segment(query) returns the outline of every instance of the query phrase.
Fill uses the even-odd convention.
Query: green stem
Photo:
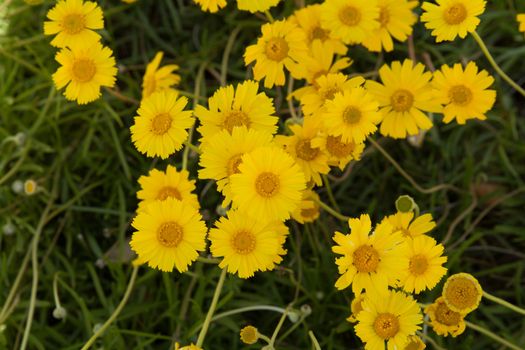
[[[133,268],[132,274],[130,279],[126,290],[122,299],[117,307],[111,315],[106,321],[92,336],[85,344],[80,350],[86,350],[90,348],[96,340],[98,338],[102,335],[109,326],[113,323],[120,313],[126,304],[128,300],[132,290],[134,286],[137,275],[138,269],[138,265]]]
[[[320,345],[313,332],[313,331],[310,330],[308,333],[309,336],[312,342],[315,349],[316,350],[321,350],[321,349]]]
[[[508,302],[502,299],[497,297],[490,294],[485,291],[483,291],[483,297],[501,305],[520,314],[525,315],[525,309],[523,309]]]
[[[225,317],[246,312],[255,311],[272,311],[280,313],[283,313],[287,310],[276,306],[266,305],[257,305],[255,306],[251,306],[230,310],[220,314],[218,314],[212,318],[212,321],[215,321],[224,317]]]
[[[269,345],[272,349],[274,346],[275,341],[280,330],[284,322],[289,311],[289,308],[286,308],[285,312],[282,315],[277,326],[274,331],[272,335]]]
[[[29,262],[29,259],[31,255],[31,250],[28,250],[23,260],[20,268],[13,284],[10,290],[6,300],[4,304],[0,313],[0,324],[3,324],[9,315],[9,310],[11,309],[11,305],[15,296],[19,286],[22,280],[22,278]]]
[[[220,78],[221,86],[225,86],[227,82],[228,63],[231,51],[236,38],[242,27],[241,26],[237,26],[231,33],[228,39],[223,55],[221,65],[221,71]]]
[[[465,321],[465,322],[467,326],[468,327],[481,333],[509,348],[515,350],[523,350],[523,349],[510,342],[505,339],[486,329],[482,327],[467,321]]]
[[[432,345],[435,349],[440,350],[448,350],[438,345],[434,339],[433,339],[429,336],[422,332],[418,333],[421,337]]]
[[[314,198],[313,197],[314,202],[315,200],[317,204],[326,211],[333,216],[341,220],[346,222],[347,221],[351,218],[341,214],[323,202]]]
[[[498,65],[493,57],[490,53],[484,42],[477,32],[475,31],[471,33],[471,34],[480,47],[487,59],[494,69],[500,76],[502,78],[517,91],[523,96],[525,96],[525,90],[521,87],[508,76]]]
[[[264,12],[269,22],[272,23],[275,21],[273,17],[269,11],[267,10]]]
[[[200,332],[198,338],[196,346],[202,348],[203,343],[208,329],[219,299],[223,286],[227,272],[226,269],[222,269],[222,271],[214,293],[211,304],[205,319],[204,323]]]
[[[323,174],[322,176],[323,182],[327,191],[327,192],[330,202],[335,209],[339,212],[341,211],[336,201],[327,176]]]
[[[27,156],[30,148],[30,139],[28,139],[25,144],[20,157],[18,160],[10,169],[5,175],[0,178],[0,185],[1,185],[5,182],[18,171],[18,170],[23,163]]]

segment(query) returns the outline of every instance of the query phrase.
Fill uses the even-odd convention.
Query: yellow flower
[[[141,260],[147,262],[150,267],[169,272],[175,268],[180,272],[186,272],[190,264],[198,258],[198,251],[203,251],[206,245],[205,240],[207,229],[197,209],[186,203],[173,198],[169,198],[164,201],[155,201],[150,204],[134,218],[132,225],[137,231],[133,233],[130,244]]]
[[[157,52],[153,60],[147,65],[143,80],[143,85],[142,98],[148,97],[155,92],[157,92],[169,89],[180,82],[180,76],[174,73],[180,67],[177,65],[166,65],[159,69],[159,66],[164,54],[163,52]]]
[[[309,189],[303,190],[302,200],[300,204],[296,210],[291,214],[293,219],[302,224],[306,223],[313,222],[319,217],[320,213],[320,208],[318,203],[319,199],[319,195],[315,192]]]
[[[246,326],[240,330],[240,338],[243,343],[248,345],[255,344],[259,338],[259,334],[257,328],[252,326]]]
[[[242,162],[242,156],[247,153],[251,152],[259,147],[272,145],[272,134],[247,128],[243,126],[234,128],[231,134],[226,130],[222,130],[213,136],[205,143],[200,145],[202,152],[200,158],[200,164],[202,168],[199,171],[199,178],[204,179],[212,179],[217,181],[218,190],[222,192],[225,197],[222,207],[226,207],[231,201],[230,175],[239,173],[239,166]]]
[[[111,49],[102,46],[98,41],[87,47],[73,46],[70,48],[64,48],[56,54],[56,59],[61,65],[53,75],[53,80],[58,90],[66,87],[64,95],[69,100],[76,100],[78,104],[85,104],[93,101],[99,98],[101,94],[100,91],[101,86],[112,87],[115,85],[115,78],[117,71],[115,59],[112,55],[113,53]]]
[[[331,135],[336,136],[341,136],[342,142],[349,142],[360,143],[364,141],[368,135],[374,133],[377,129],[376,125],[381,121],[381,115],[378,110],[378,103],[363,87],[357,87],[336,94],[333,100],[327,101],[325,111],[322,115],[326,132]]]
[[[285,151],[277,147],[261,147],[242,156],[242,162],[239,166],[240,173],[230,176],[233,205],[249,215],[266,220],[286,220],[300,203],[302,198],[302,191],[307,187],[304,175],[300,168]]]
[[[341,135],[337,136],[330,135],[325,133],[322,133],[312,140],[312,146],[317,147],[326,152],[328,159],[328,164],[331,166],[338,166],[342,171],[351,160],[359,161],[364,148],[364,143],[355,143],[351,141],[343,143]]]
[[[338,244],[332,247],[332,251],[343,256],[336,259],[339,272],[342,276],[338,279],[335,285],[338,290],[346,289],[351,283],[354,294],[359,294],[364,289],[367,293],[372,290],[382,293],[386,292],[389,285],[394,286],[402,271],[406,259],[400,254],[398,245],[401,241],[401,234],[392,232],[392,226],[386,221],[376,226],[374,233],[370,235],[371,227],[371,219],[366,213],[359,218],[349,219],[350,234],[346,235],[336,231],[333,240]]]
[[[348,48],[344,45],[340,39],[336,38],[330,30],[322,28],[321,23],[321,4],[313,4],[300,9],[296,10],[290,20],[298,25],[305,33],[308,47],[312,49],[313,42],[318,41],[322,43],[323,49],[328,49],[338,54],[342,55],[346,54]]]
[[[335,37],[340,38],[346,44],[358,44],[362,42],[370,32],[380,27],[379,18],[379,9],[377,0],[326,0],[321,7],[321,22],[323,28],[331,31]]]
[[[207,11],[212,13],[216,13],[218,10],[223,8],[227,5],[226,0],[193,0],[196,4],[200,5],[202,11]]]
[[[187,129],[193,125],[194,121],[190,111],[183,111],[187,103],[187,97],[182,97],[178,98],[178,93],[172,90],[165,90],[154,94],[142,100],[141,104],[137,112],[138,116],[134,117],[134,125],[130,127],[132,140],[138,150],[150,157],[159,156],[163,159],[167,158],[176,151],[180,150],[188,134]]]
[[[135,2],[138,0],[121,0],[124,2],[130,4]]]
[[[218,133],[222,130],[226,130],[230,133],[237,127],[243,126],[270,134],[274,134],[277,130],[278,117],[274,116],[275,111],[272,100],[263,92],[258,93],[258,83],[254,81],[244,81],[235,88],[231,85],[219,88],[208,100],[208,109],[199,105],[195,108],[194,114],[199,118],[201,125],[198,129],[205,142],[210,138]]]
[[[416,237],[406,239],[404,243],[401,247],[401,254],[408,259],[408,263],[405,267],[399,284],[406,292],[418,294],[425,289],[432,290],[445,274],[447,270],[443,265],[447,260],[447,256],[443,256],[444,249],[443,245],[437,243],[432,237],[421,235]]]
[[[447,336],[450,334],[453,338],[463,333],[466,327],[463,315],[450,309],[445,302],[443,297],[439,297],[434,303],[425,308],[425,313],[430,317],[430,324],[436,333],[442,336]]]
[[[368,50],[378,52],[383,49],[386,51],[392,51],[394,47],[392,37],[401,42],[406,41],[408,37],[412,32],[412,26],[417,21],[417,17],[411,10],[418,5],[418,1],[404,0],[378,0],[378,4],[380,11],[379,19],[380,27],[369,33],[364,39],[362,43]]]
[[[443,122],[448,123],[455,119],[460,124],[464,124],[469,119],[473,119],[486,120],[485,114],[493,107],[496,97],[496,91],[487,89],[493,84],[494,80],[484,69],[478,73],[478,68],[473,61],[469,62],[464,71],[460,63],[456,64],[451,68],[444,64],[439,71],[434,72],[434,77],[431,83],[436,90],[437,98],[445,105],[443,109],[444,118]]]
[[[276,221],[259,220],[259,216],[250,216],[246,212],[234,210],[230,210],[227,217],[220,218],[215,224],[215,228],[212,228],[209,233],[209,239],[211,243],[210,249],[214,257],[224,257],[218,266],[223,269],[226,268],[228,272],[233,274],[237,273],[242,278],[252,277],[256,271],[263,271],[272,270],[276,265],[282,261],[282,257],[286,252],[283,248],[283,246],[288,230],[283,223]]]
[[[290,70],[294,68],[301,57],[307,54],[306,38],[303,31],[290,21],[280,21],[265,24],[261,27],[262,35],[258,40],[256,44],[247,47],[244,56],[245,65],[255,62],[253,69],[254,78],[259,81],[265,78],[264,85],[267,88],[271,88],[275,85],[282,86],[285,82],[284,67]]]
[[[165,172],[156,169],[152,169],[147,176],[141,176],[138,180],[141,188],[137,193],[137,197],[140,201],[138,211],[143,210],[152,202],[158,200],[165,200],[168,198],[174,198],[185,202],[189,204],[194,208],[199,209],[199,204],[197,196],[193,192],[195,189],[195,180],[188,180],[189,174],[185,169],[179,172],[174,166],[168,165]]]
[[[187,345],[189,346],[180,347],[179,343],[176,343],[175,346],[175,350],[203,350],[203,349],[193,344]]]
[[[441,105],[435,100],[431,86],[429,82],[432,76],[431,72],[424,72],[425,67],[422,63],[413,64],[415,63],[407,58],[402,64],[398,61],[394,61],[390,67],[385,64],[380,68],[379,73],[382,84],[370,80],[366,82],[366,87],[379,103],[383,117],[380,130],[381,134],[397,138],[404,138],[408,135],[417,135],[421,129],[426,130],[431,128],[433,123],[423,111],[430,112],[441,112]]]
[[[38,188],[38,187],[37,183],[33,180],[31,179],[29,179],[25,181],[23,185],[24,189],[24,193],[29,196],[35,194]]]
[[[517,15],[517,20],[519,24],[519,31],[521,32],[525,32],[525,13],[522,13]]]
[[[367,293],[363,305],[363,309],[357,316],[358,323],[355,327],[355,331],[357,335],[365,344],[365,350],[383,350],[386,348],[390,350],[403,349],[408,340],[408,337],[415,334],[417,330],[421,329],[420,325],[423,321],[421,311],[416,301],[411,297],[402,292],[398,292],[389,290],[386,295],[378,295]],[[387,345],[385,348],[385,341]]]
[[[422,341],[420,337],[416,335],[411,335],[410,337],[409,335],[407,342],[401,350],[423,350],[426,348],[426,344]]]
[[[404,212],[396,212],[398,213],[388,216],[383,220],[388,220],[393,227],[395,232],[399,230],[405,238],[411,237],[413,238],[422,235],[426,234],[436,227],[436,223],[434,222],[431,214],[424,214],[414,219],[414,213],[412,212],[402,213]]]
[[[316,185],[322,185],[322,180],[320,174],[327,174],[330,170],[327,161],[327,156],[325,152],[319,148],[313,146],[312,141],[317,135],[321,128],[321,119],[313,117],[305,117],[302,125],[296,124],[288,126],[293,134],[290,136],[284,136],[280,135],[276,136],[276,142],[282,145],[287,152],[293,157],[295,161],[301,168],[305,176],[307,182],[313,181]]]
[[[100,35],[93,30],[98,29],[103,29],[104,27],[102,10],[95,2],[79,0],[59,0],[55,6],[47,12],[47,17],[50,21],[44,22],[44,35],[51,35],[56,34],[55,38],[51,41],[51,45],[62,48],[67,47],[78,46],[85,48],[100,40]]]
[[[433,4],[425,1],[422,5],[423,13],[420,20],[425,23],[426,28],[432,30],[432,35],[436,37],[436,42],[447,41],[453,41],[459,35],[460,38],[465,38],[467,33],[474,32],[480,21],[477,16],[481,15],[485,10],[486,0],[436,0],[437,4]]]
[[[297,90],[293,93],[293,96],[299,99],[301,103],[303,112],[307,115],[311,115],[321,113],[326,102],[333,100],[336,94],[362,85],[365,81],[362,77],[358,76],[349,79],[347,76],[341,73],[331,73],[324,75],[322,75],[315,80],[315,84],[304,87]]]
[[[351,314],[347,319],[348,322],[355,323],[357,322],[357,317],[359,313],[363,310],[363,302],[365,298],[366,294],[367,293],[362,293],[357,295],[356,295],[352,301],[350,306],[351,310]]]
[[[444,301],[451,310],[462,314],[466,314],[474,310],[478,307],[482,297],[483,292],[478,280],[471,275],[466,273],[459,273],[448,277],[448,278],[444,285],[442,294]]]
[[[241,10],[248,11],[252,13],[261,12],[267,11],[268,10],[272,7],[277,5],[280,1],[281,0],[237,0],[238,8]]]

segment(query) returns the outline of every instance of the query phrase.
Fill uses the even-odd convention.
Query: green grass
[[[32,8],[17,0],[10,5],[8,35],[0,38],[0,226],[10,223],[16,228],[13,235],[0,234],[0,306],[4,304],[20,270],[21,276],[10,315],[0,322],[0,349],[19,349],[27,320],[34,272],[29,254],[37,236],[38,287],[28,349],[79,349],[93,333],[94,326],[105,321],[120,302],[132,271],[127,240],[132,232],[130,225],[136,206],[137,178],[153,167],[181,163],[181,153],[168,161],[151,160],[138,153],[130,142],[129,128],[137,106],[104,92],[102,99],[83,107],[66,101],[54,88],[50,76],[58,66],[53,58],[55,51],[42,33],[42,23],[51,2]],[[497,101],[486,122],[470,122],[465,126],[436,124],[419,149],[403,141],[380,140],[394,159],[425,189],[444,182],[458,187],[462,192],[440,191],[428,194],[417,192],[381,154],[371,147],[349,174],[333,173],[332,187],[342,212],[352,217],[368,211],[375,220],[394,211],[394,200],[401,194],[410,194],[424,212],[431,212],[439,224],[433,235],[440,241],[452,230],[447,247],[449,272],[467,271],[477,277],[487,291],[524,308],[525,304],[525,192],[515,192],[525,188],[525,100],[496,76]],[[264,18],[236,11],[231,4],[217,15],[205,14],[187,0],[141,0],[130,6],[107,0],[99,2],[105,12],[104,40],[115,52],[119,67],[118,88],[123,95],[140,100],[140,84],[145,65],[158,49],[166,52],[166,61],[180,64],[182,79],[180,89],[192,95],[199,66],[207,64],[202,89],[209,97],[218,86],[224,48],[234,28],[240,28],[227,67],[227,82],[234,82],[250,77],[242,61],[243,48],[255,41]],[[299,323],[285,322],[278,338],[277,350],[311,349],[308,331],[314,332],[323,350],[356,349],[363,347],[346,320],[351,291],[338,291],[332,286],[338,276],[330,248],[333,230],[348,230],[346,224],[324,213],[319,221],[310,225],[289,224],[292,233],[287,243],[288,254],[279,268],[245,281],[228,275],[216,313],[249,306],[269,305],[284,308],[293,301],[295,310],[307,304],[313,312]],[[194,342],[211,300],[220,271],[215,265],[198,262],[186,274],[158,272],[141,266],[130,300],[116,321],[97,342],[97,349],[169,349],[175,341]],[[524,38],[517,30],[516,11],[525,12],[522,1],[491,1],[478,31],[503,69],[521,85],[525,85]],[[259,349],[242,345],[238,339],[239,328],[251,323],[270,336],[282,315],[273,311],[252,311],[221,318],[211,325],[205,343],[205,349]],[[472,38],[437,45],[419,22],[414,29],[415,52],[420,60],[426,52],[436,66],[474,60],[481,66],[493,72]],[[468,319],[525,348],[525,318],[486,300]],[[377,64],[407,57],[407,44],[398,44],[393,54],[373,55],[358,47],[349,50],[355,63],[348,72],[371,72]],[[427,333],[446,349],[502,349],[497,343],[469,329],[456,339],[438,337],[429,329]],[[204,216],[211,226],[220,198],[213,185],[197,181]],[[12,192],[13,181],[34,178],[43,190],[31,197]],[[289,116],[283,88],[267,92],[274,97],[282,121]],[[67,310],[66,320],[53,319],[55,281],[61,305]],[[287,0],[271,13],[278,19],[291,13],[295,1]],[[440,293],[441,285],[418,299],[429,303]],[[18,133],[25,133],[25,144],[19,145],[7,139]],[[189,168],[195,178],[198,158],[190,153]],[[323,200],[328,201],[325,190],[319,190]]]

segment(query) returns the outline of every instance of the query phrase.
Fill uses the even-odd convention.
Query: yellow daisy
[[[368,80],[365,85],[369,92],[378,100],[383,118],[380,129],[381,134],[395,138],[404,138],[408,135],[417,135],[421,129],[427,130],[434,126],[432,122],[424,112],[441,112],[441,105],[435,101],[432,88],[429,82],[432,76],[431,72],[424,72],[425,67],[422,63],[413,64],[415,63],[407,58],[403,63],[395,61],[389,66],[385,64],[380,68],[379,73],[382,83]]]
[[[237,0],[237,4],[239,9],[242,10],[252,12],[250,13],[263,12],[268,10],[272,7],[277,5],[280,1],[281,0]]]
[[[378,103],[363,87],[357,87],[336,94],[333,100],[326,101],[325,110],[322,116],[326,132],[331,135],[336,136],[341,136],[342,142],[349,142],[360,143],[364,141],[368,135],[374,133],[377,129],[376,125],[381,121],[381,115],[378,110]]]
[[[408,337],[415,334],[417,330],[421,329],[420,325],[423,321],[421,311],[416,301],[410,296],[402,292],[398,292],[389,290],[386,295],[376,295],[367,293],[363,303],[363,309],[357,316],[358,323],[355,327],[355,331],[357,335],[365,344],[365,350],[392,350],[403,349],[408,340]]]
[[[93,30],[104,28],[103,15],[102,11],[99,6],[95,2],[79,0],[59,0],[54,7],[48,11],[47,17],[50,21],[44,21],[44,35],[56,35],[51,42],[51,45],[62,48],[66,47],[79,46],[84,48],[100,40],[100,35]]]
[[[286,220],[300,203],[302,198],[302,192],[306,187],[305,177],[299,166],[294,162],[293,158],[283,150],[277,147],[261,147],[242,156],[242,162],[239,166],[240,173],[231,175],[230,179],[233,202],[234,206],[254,217],[258,217],[265,220]]]
[[[197,195],[192,192],[195,191],[195,180],[189,180],[189,173],[185,170],[178,172],[174,166],[168,165],[165,171],[161,171],[156,169],[152,169],[147,176],[142,176],[137,180],[141,188],[137,193],[137,198],[140,200],[139,205],[139,211],[144,209],[152,202],[158,200],[165,200],[168,198],[174,198],[185,202],[189,204],[194,208],[199,209],[199,204]]]
[[[363,293],[356,295],[352,301],[350,306],[351,310],[351,314],[347,319],[348,322],[355,323],[357,322],[357,317],[359,313],[363,310],[363,302],[366,296],[366,293]]]
[[[307,115],[320,114],[326,102],[334,99],[336,94],[362,85],[366,81],[360,76],[349,78],[345,75],[341,73],[329,73],[318,77],[313,85],[308,85],[295,91],[293,94],[294,97],[300,100],[304,114]]]
[[[248,345],[255,344],[258,340],[260,335],[256,327],[250,326],[246,326],[240,330],[240,338],[243,343]]]
[[[187,345],[189,346],[180,347],[179,343],[176,343],[175,346],[175,350],[203,350],[203,349],[193,344]]]
[[[117,71],[115,59],[111,49],[102,46],[98,41],[88,46],[83,47],[79,46],[74,46],[70,48],[64,48],[56,54],[56,59],[61,65],[53,75],[52,78],[58,90],[66,87],[64,95],[68,100],[76,100],[78,104],[85,104],[93,101],[99,98],[101,94],[99,89],[103,86],[108,87],[113,87],[115,83]]]
[[[320,199],[318,194],[312,190],[308,189],[303,191],[302,200],[298,207],[291,215],[293,219],[302,224],[313,222],[319,218],[320,212],[320,208],[318,202]]]
[[[205,141],[218,133],[223,129],[231,133],[235,127],[243,126],[270,134],[274,134],[277,130],[278,117],[274,116],[275,111],[272,100],[263,92],[258,92],[258,83],[254,81],[244,81],[235,88],[231,85],[219,88],[208,100],[208,109],[199,105],[195,108],[194,114],[199,118],[201,124],[198,129],[204,140]]]
[[[451,310],[458,312],[462,314],[466,314],[474,310],[478,307],[482,297],[483,292],[478,280],[471,275],[466,273],[459,273],[448,277],[448,278],[444,285],[442,294],[444,301]]]
[[[142,98],[148,97],[155,92],[157,92],[169,89],[180,82],[181,77],[173,72],[179,69],[179,65],[166,65],[159,69],[160,63],[164,54],[163,52],[157,52],[153,60],[147,65],[143,80],[143,85]]]
[[[180,272],[186,272],[190,264],[198,258],[198,251],[203,251],[206,245],[205,240],[207,229],[197,209],[186,203],[173,198],[169,198],[164,201],[154,201],[147,206],[144,211],[140,211],[134,219],[132,225],[137,231],[133,233],[130,244],[141,260],[147,262],[150,267],[157,268],[162,271],[170,272],[175,268]]]
[[[484,69],[478,73],[478,68],[473,61],[469,62],[464,71],[460,63],[455,64],[452,68],[444,64],[439,71],[434,72],[434,77],[432,82],[437,98],[444,104],[443,113],[444,117],[443,122],[448,123],[455,119],[460,124],[464,124],[469,119],[473,119],[486,120],[485,114],[493,107],[496,97],[496,91],[487,89],[493,84],[494,80]]]
[[[317,147],[326,152],[328,159],[328,165],[333,166],[338,166],[342,171],[351,160],[359,161],[364,148],[364,143],[354,143],[353,141],[343,142],[341,135],[335,136],[324,133],[320,133],[317,137],[312,140],[312,146]]]
[[[312,141],[317,135],[321,128],[321,121],[313,117],[305,117],[302,125],[296,124],[288,126],[293,134],[289,136],[280,135],[276,136],[276,142],[282,145],[287,152],[293,157],[295,161],[301,168],[305,176],[307,182],[313,181],[317,185],[322,185],[321,174],[328,174],[330,169],[327,163],[328,158],[325,152],[319,148],[313,146]]]
[[[339,272],[342,276],[338,279],[335,285],[337,289],[342,290],[352,284],[352,291],[357,295],[363,290],[369,291],[374,290],[384,294],[390,286],[394,286],[406,262],[406,258],[401,255],[398,246],[401,241],[401,234],[392,232],[392,227],[387,221],[377,225],[374,233],[369,235],[372,228],[370,218],[366,213],[359,218],[349,219],[350,234],[346,235],[336,231],[333,240],[338,244],[332,247],[332,251],[343,256],[336,259]]]
[[[519,24],[519,31],[521,32],[525,32],[525,13],[521,13],[523,14],[518,14],[516,18]]]
[[[421,235],[416,237],[407,239],[401,247],[401,254],[408,259],[408,263],[405,267],[399,284],[406,292],[418,294],[425,289],[432,290],[446,273],[447,269],[442,265],[447,261],[447,257],[443,255],[444,249],[443,245],[437,243],[432,237]]]
[[[199,178],[204,179],[212,179],[217,181],[218,190],[222,192],[225,197],[223,207],[228,206],[231,201],[230,176],[239,173],[239,166],[242,162],[242,156],[247,153],[251,152],[257,148],[271,145],[272,141],[272,135],[268,133],[247,128],[243,126],[234,128],[231,134],[225,129],[213,136],[204,144],[199,145],[201,149],[200,164],[202,168],[199,172]]]
[[[331,31],[335,37],[340,38],[346,44],[357,44],[362,42],[370,32],[380,27],[379,18],[379,9],[377,0],[326,0],[321,7],[321,18],[322,28]]]
[[[408,37],[412,32],[412,26],[417,21],[417,17],[412,10],[418,5],[418,1],[404,0],[378,0],[378,4],[380,11],[379,19],[380,27],[367,34],[362,43],[368,50],[378,52],[382,50],[387,51],[392,51],[394,47],[392,37],[401,42],[406,41]]]
[[[425,313],[430,317],[430,324],[437,335],[445,336],[451,335],[455,337],[463,333],[466,327],[463,315],[450,309],[445,302],[443,297],[439,297],[434,303],[425,308]]]
[[[411,335],[410,337],[409,335],[407,342],[401,350],[424,350],[426,347],[426,345],[419,336],[415,335]]]
[[[132,140],[138,150],[150,157],[160,156],[164,160],[176,151],[180,150],[188,135],[187,129],[191,127],[194,122],[191,111],[183,111],[187,103],[187,97],[178,97],[178,93],[172,90],[165,90],[154,94],[142,100],[141,104],[137,112],[138,116],[134,117],[134,125],[130,127]]]
[[[264,78],[264,87],[271,88],[275,85],[282,86],[285,82],[284,67],[289,70],[294,69],[301,57],[307,54],[306,38],[303,31],[290,21],[281,20],[273,23],[269,23],[265,24],[261,27],[262,35],[258,40],[256,44],[247,47],[244,56],[245,65],[255,62],[253,69],[254,78],[259,81]]]
[[[192,0],[197,4],[201,6],[202,11],[207,11],[213,13],[217,12],[218,10],[223,8],[227,5],[226,0]]]
[[[346,54],[348,48],[344,45],[340,39],[336,38],[330,30],[323,29],[321,25],[321,4],[313,4],[300,9],[296,10],[290,20],[291,21],[296,23],[305,33],[308,47],[312,49],[313,42],[317,41],[321,42],[324,49],[328,49],[338,54],[342,55]]]
[[[424,214],[414,219],[414,213],[412,212],[402,213],[404,212],[396,212],[398,213],[388,216],[383,220],[388,220],[393,227],[395,232],[399,231],[405,238],[409,237],[414,238],[418,236],[426,234],[436,227],[436,223],[434,222],[431,214]]]
[[[220,218],[215,224],[215,228],[212,228],[209,233],[209,239],[211,243],[210,249],[214,257],[224,257],[219,264],[219,268],[226,268],[229,273],[236,274],[242,278],[252,277],[256,271],[264,271],[271,270],[282,261],[282,255],[286,254],[283,245],[287,235],[282,233],[287,231],[286,227],[281,222],[269,221],[262,221],[254,216],[252,217],[243,211],[230,210],[227,217]]]
[[[437,4],[426,2],[422,4],[423,13],[420,20],[425,23],[425,27],[432,30],[432,35],[436,37],[436,42],[447,41],[453,41],[459,35],[460,38],[465,38],[468,33],[474,32],[480,21],[478,17],[485,11],[486,0],[436,0]]]

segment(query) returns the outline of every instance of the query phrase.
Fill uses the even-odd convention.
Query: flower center
[[[256,328],[252,326],[248,326],[241,329],[240,334],[241,341],[246,344],[255,344],[257,341],[259,337],[257,328]]]
[[[239,167],[239,166],[242,162],[242,155],[244,154],[239,154],[232,156],[229,160],[227,166],[227,172],[228,176],[230,176],[234,174],[238,174],[240,172]]]
[[[174,198],[178,200],[182,200],[182,197],[180,193],[176,188],[170,186],[166,186],[162,188],[161,188],[157,195],[156,199],[162,201],[167,199],[168,198]]]
[[[449,278],[443,290],[443,296],[448,304],[455,308],[461,310],[470,308],[475,306],[478,302],[481,297],[481,295],[474,281],[464,277],[458,276],[453,278]]]
[[[234,110],[231,111],[226,113],[225,116],[223,123],[223,128],[227,130],[230,134],[235,127],[245,126],[249,128],[251,124],[250,120],[247,114],[242,111]]]
[[[64,31],[68,34],[72,35],[77,34],[82,31],[85,27],[85,18],[83,15],[79,14],[71,14],[66,16],[65,16],[62,22],[62,26]]]
[[[461,3],[457,3],[447,8],[443,13],[443,17],[445,21],[446,22],[450,25],[457,25],[461,23],[466,19],[467,15],[467,11],[466,7],[462,4]]]
[[[386,27],[390,20],[390,14],[387,7],[385,6],[381,7],[380,6],[380,10],[379,21],[382,28]]]
[[[394,315],[390,313],[380,313],[376,318],[373,325],[375,331],[378,336],[383,339],[387,340],[395,336],[399,331],[400,327],[398,318]]]
[[[376,249],[369,245],[362,245],[353,252],[353,264],[358,271],[358,272],[365,273],[375,272],[378,266],[380,260],[379,255]]]
[[[329,36],[328,31],[318,26],[317,26],[313,28],[310,33],[310,40],[312,41],[316,39],[321,39],[319,40],[323,41],[329,38]]]
[[[160,113],[154,117],[151,123],[151,130],[153,134],[158,135],[164,135],[170,128],[172,123],[172,119],[170,115],[166,113]]]
[[[436,318],[436,320],[440,323],[448,326],[452,326],[456,325],[461,322],[462,317],[460,313],[453,311],[447,307],[447,305],[443,302],[439,302],[436,308],[435,314]]]
[[[357,108],[353,106],[349,106],[344,110],[343,115],[343,120],[348,124],[355,124],[359,122],[361,118],[362,114],[360,110]]]
[[[324,100],[333,100],[335,96],[336,93],[341,92],[341,89],[340,89],[336,86],[332,87],[330,87],[321,92],[321,95]]]
[[[256,177],[255,185],[256,191],[260,196],[268,198],[272,197],[278,193],[280,185],[280,181],[278,176],[272,173],[268,172],[264,172],[260,174]]]
[[[311,140],[309,139],[304,139],[299,141],[298,141],[295,148],[296,152],[298,158],[308,161],[311,161],[317,157],[319,153],[319,149],[317,148],[312,148],[311,145]]]
[[[276,61],[281,61],[288,56],[289,46],[285,39],[280,37],[274,37],[269,40],[266,44],[265,49],[266,56],[271,60]]]
[[[341,136],[336,136],[328,135],[326,139],[326,148],[330,155],[334,156],[338,158],[343,158],[348,156],[355,148],[355,143],[351,142],[346,143],[341,141]]]
[[[412,274],[418,276],[424,274],[427,270],[429,265],[428,260],[424,255],[420,254],[411,257],[409,261],[409,269]]]
[[[301,211],[301,216],[304,218],[313,218],[317,216],[318,212],[319,212],[317,207],[314,206],[313,208],[309,208],[303,209]]]
[[[409,90],[401,89],[394,92],[390,98],[392,107],[394,111],[399,112],[405,112],[409,111],[413,104],[414,98],[413,94]]]
[[[183,238],[183,229],[177,222],[169,221],[171,222],[166,222],[161,225],[160,226],[157,231],[157,239],[160,244],[166,247],[173,248],[179,245]]]
[[[452,87],[451,87],[448,94],[450,99],[452,103],[462,106],[469,104],[472,101],[473,97],[472,91],[464,85],[456,85]]]
[[[96,67],[94,61],[90,59],[79,59],[74,62],[72,68],[72,73],[74,80],[79,81],[77,82],[83,83],[91,80],[94,76],[96,72]]]
[[[250,253],[255,250],[256,243],[256,239],[254,235],[248,231],[239,231],[232,237],[231,243],[236,253],[243,255],[246,255]]]
[[[355,7],[351,6],[347,6],[340,10],[339,14],[339,18],[343,24],[347,25],[348,26],[355,26],[360,23],[361,19],[361,13],[359,9]]]

